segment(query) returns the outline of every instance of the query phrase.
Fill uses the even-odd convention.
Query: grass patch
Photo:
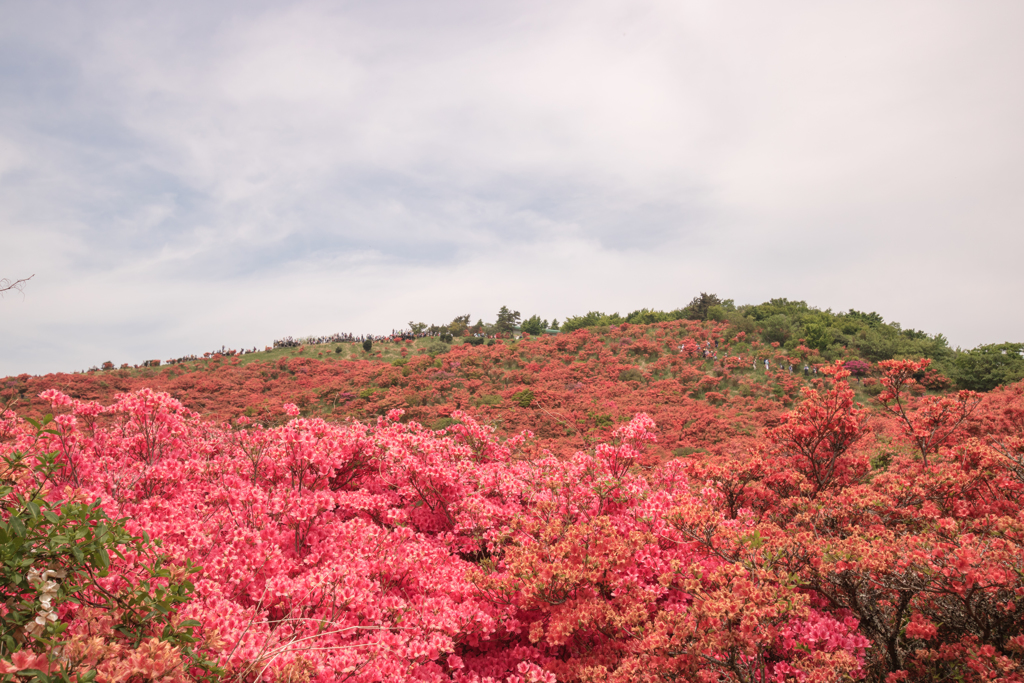
[[[451,344],[446,344],[435,338],[428,337],[414,340],[410,343],[387,343],[375,342],[370,353],[363,351],[361,343],[333,343],[300,347],[276,348],[270,350],[232,356],[223,355],[218,358],[203,358],[149,368],[132,368],[98,371],[116,376],[144,376],[166,372],[172,368],[180,372],[190,372],[196,370],[205,370],[223,365],[237,365],[242,366],[255,362],[275,363],[283,358],[305,358],[327,362],[347,362],[353,360],[374,360],[393,364],[397,361],[407,361],[409,356],[425,352],[433,356],[445,352],[454,346],[465,343],[462,339],[457,339]],[[406,349],[406,357],[402,356],[402,349]]]
[[[449,417],[443,417],[436,420],[429,425],[430,429],[437,431],[438,430],[445,429],[455,424],[460,423],[456,419]]]

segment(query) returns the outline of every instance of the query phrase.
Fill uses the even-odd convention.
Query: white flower
[[[58,616],[52,604],[58,594],[60,586],[56,579],[64,579],[67,572],[57,569],[49,569],[41,571],[35,567],[31,567],[25,576],[30,585],[38,592],[41,609],[32,621],[27,624],[24,629],[25,633],[30,636],[41,636],[45,630],[47,624],[58,621]]]

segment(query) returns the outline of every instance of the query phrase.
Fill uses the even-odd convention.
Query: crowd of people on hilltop
[[[234,356],[255,353],[260,350],[256,347],[249,349],[228,349],[225,345],[219,350],[209,351],[200,355],[192,354],[176,358],[164,360],[157,359],[144,361],[141,365],[131,366],[127,364],[122,364],[120,368],[125,369],[131,367],[157,367],[163,365],[174,365],[192,361],[207,360],[216,356]],[[103,369],[107,369],[107,363],[104,363]],[[267,347],[263,350],[269,351],[271,347]]]
[[[402,342],[439,335],[426,332],[416,334],[408,330],[392,330],[391,335],[357,335],[350,333],[337,333],[330,335],[301,337],[297,339],[289,336],[279,340],[274,340],[272,348],[290,348],[308,345],[320,345],[340,343],[360,343],[368,340],[374,343],[381,343]]]
[[[368,340],[373,343],[400,343],[418,339],[431,338],[443,339],[454,336],[445,328],[432,328],[417,332],[409,330],[392,330],[391,334],[379,335],[357,335],[349,333],[337,333],[330,335],[294,338],[289,336],[278,340],[274,340],[272,348],[268,346],[267,350],[279,348],[293,348],[307,345],[311,346],[341,343],[361,343]],[[453,335],[470,339],[480,339],[485,340],[507,338],[519,335],[509,334],[474,332],[467,330],[461,335]]]
[[[278,340],[274,340],[272,348],[287,348],[298,347],[304,345],[315,345],[337,343],[350,343],[363,341],[364,337],[360,335],[354,335],[350,333],[336,333],[331,335],[302,337],[297,339],[288,336]]]
[[[329,335],[300,337],[296,339],[290,336],[274,341],[273,345],[260,349],[258,347],[238,349],[230,349],[225,346],[218,350],[209,351],[200,355],[192,354],[166,360],[158,359],[147,360],[137,365],[121,364],[119,369],[158,367],[164,365],[172,365],[195,361],[206,360],[219,356],[237,356],[260,352],[267,352],[281,348],[295,348],[307,345],[319,345],[343,343],[361,343],[368,340],[373,343],[399,343],[424,338],[442,338],[446,336],[443,331],[429,330],[416,333],[409,330],[393,330],[389,335],[358,335],[350,333],[337,333]],[[102,364],[102,370],[110,370],[116,367],[110,360]],[[469,337],[494,338],[501,335],[470,334]]]

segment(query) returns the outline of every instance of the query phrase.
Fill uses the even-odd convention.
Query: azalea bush
[[[855,376],[863,376],[868,374],[871,370],[871,363],[858,359],[846,361],[843,365],[843,368]]]
[[[919,363],[901,360],[884,366],[884,414],[872,416],[854,401],[847,370],[836,364],[757,436],[740,436],[680,459],[652,458],[662,439],[678,440],[643,412],[607,430],[605,439],[565,456],[528,431],[503,437],[465,411],[452,411],[444,429],[433,431],[393,410],[371,422],[334,422],[304,415],[295,402],[281,408],[288,422],[263,427],[243,415],[228,423],[207,421],[166,394],[142,389],[105,405],[45,391],[55,418],[34,423],[6,410],[0,428],[0,453],[5,457],[3,671],[7,678],[62,677],[78,680],[299,680],[496,682],[718,680],[1022,680],[1021,598],[1024,593],[1023,424],[1020,396],[1009,391],[983,406],[973,394],[918,397],[907,391]],[[586,354],[591,340],[581,335],[572,351]],[[458,355],[437,369],[458,372]],[[478,368],[483,375],[511,371],[500,366]]]
[[[475,407],[478,419],[497,426],[499,435],[506,438],[526,429],[537,435],[552,452],[567,456],[582,448],[592,448],[641,411],[654,418],[663,437],[653,449],[662,459],[678,448],[701,448],[767,427],[799,398],[803,378],[786,373],[751,372],[753,352],[740,336],[727,338],[724,324],[681,320],[647,326],[625,325],[602,334],[588,330],[494,345],[444,344],[435,339],[409,349],[408,355],[382,363],[359,351],[354,361],[331,353],[318,360],[313,352],[268,361],[236,362],[238,358],[186,363],[162,368],[10,378],[0,393],[22,397],[25,414],[38,417],[51,409],[39,395],[54,387],[78,399],[110,403],[116,394],[150,388],[168,392],[191,409],[215,421],[232,420],[241,414],[267,426],[282,424],[288,417],[280,407],[287,402],[300,406],[303,416],[337,420],[352,417],[369,422],[396,408],[404,411],[403,419],[433,425],[457,410]],[[757,357],[759,369],[767,355],[774,370],[792,364],[784,349],[770,349]],[[482,395],[502,397],[502,403],[474,406]],[[513,396],[532,391],[535,400],[522,407]]]
[[[169,561],[145,533],[136,536],[127,530],[125,519],[110,519],[98,500],[89,502],[82,490],[64,485],[71,464],[61,452],[39,449],[41,437],[58,434],[49,415],[42,421],[29,420],[14,449],[6,449],[0,462],[0,511],[0,675],[26,680],[119,680],[141,676],[169,681],[206,679],[218,670],[196,643],[193,632],[200,622],[181,619],[177,608],[190,599],[194,587],[187,578],[194,570],[187,558],[180,565]],[[5,432],[9,433],[13,415],[4,410]],[[111,574],[112,558],[119,568]]]

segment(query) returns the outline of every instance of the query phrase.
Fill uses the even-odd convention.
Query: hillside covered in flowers
[[[189,361],[168,366],[4,379],[0,443],[2,586],[0,672],[7,680],[186,681],[451,681],[464,682],[643,681],[1024,680],[1024,382],[981,393],[958,389],[927,359],[870,361],[853,348],[824,350],[744,331],[728,321],[682,319],[586,328],[552,336],[447,344],[424,338],[387,345],[330,344]]]

